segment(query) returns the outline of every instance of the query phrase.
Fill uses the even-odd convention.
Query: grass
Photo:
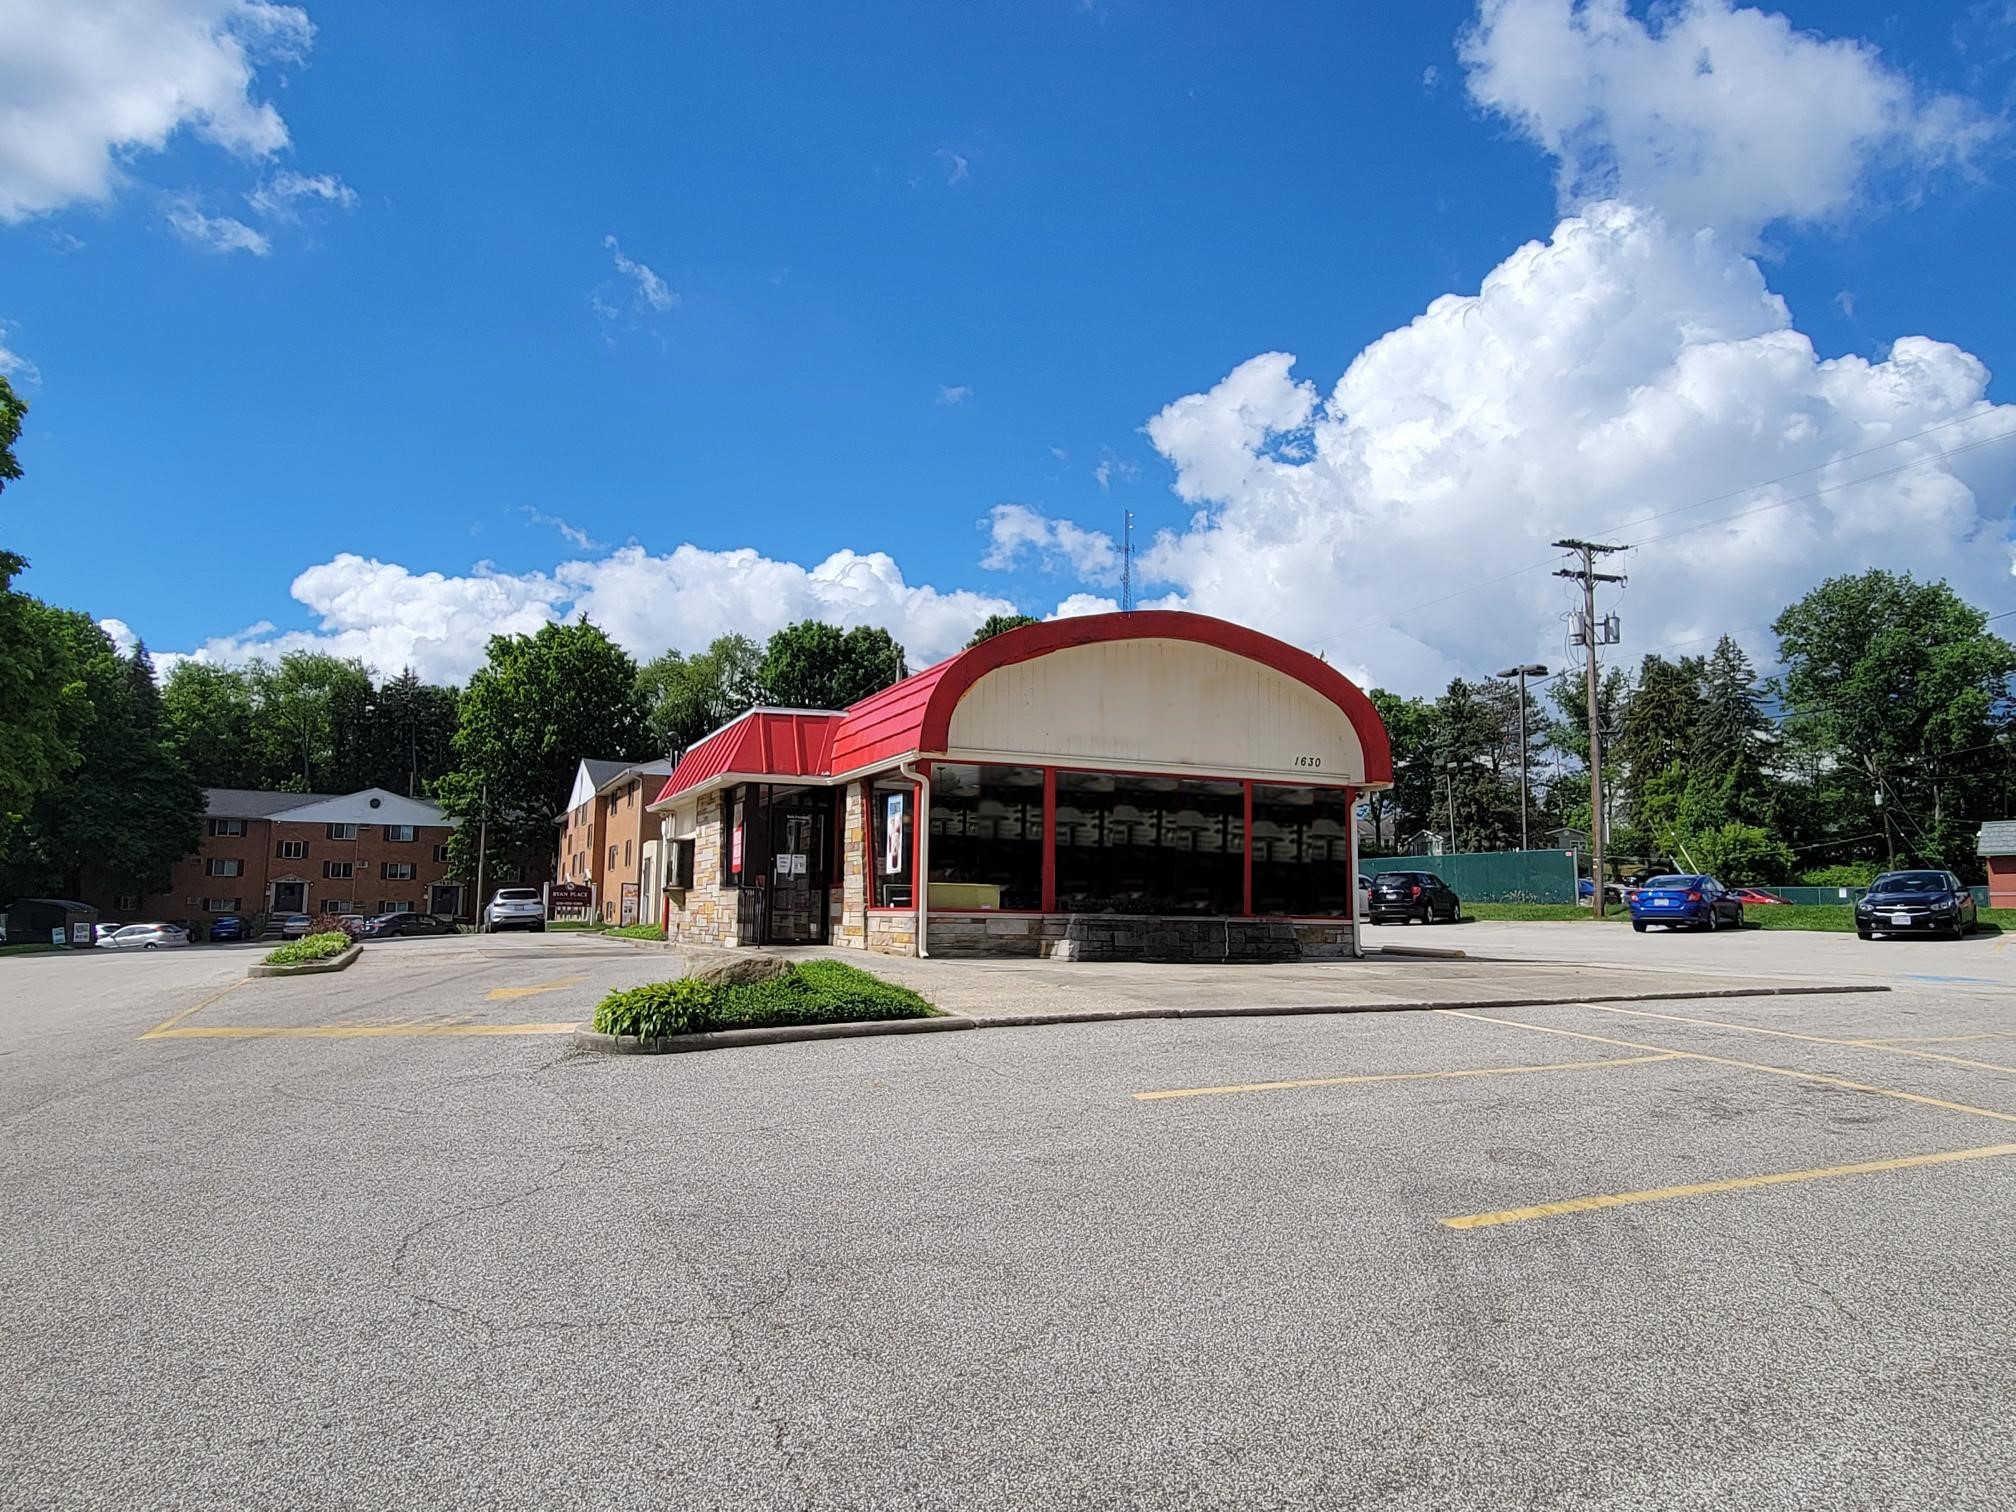
[[[547,930],[555,931],[601,933],[608,927],[599,920],[549,920],[546,925]]]
[[[1779,904],[1752,906],[1745,909],[1745,927],[1775,930],[1852,933],[1854,929],[1853,911],[1848,906]],[[1465,917],[1481,921],[1589,921],[1590,909],[1573,904],[1463,903]],[[1978,934],[1997,934],[2016,929],[2016,909],[1985,909],[1980,911]],[[1621,906],[1614,905],[1605,914],[1604,923],[1627,923],[1630,916]]]
[[[339,930],[310,935],[281,945],[266,955],[264,964],[281,966],[302,964],[330,959],[343,953],[355,942]]]
[[[797,964],[779,976],[757,983],[719,987],[688,977],[609,993],[598,1006],[592,1023],[598,1032],[649,1038],[732,1029],[876,1021],[937,1016],[939,1011],[917,994],[839,961],[811,960]]]
[[[625,926],[608,928],[602,932],[608,937],[663,942],[666,938],[665,930],[660,926],[648,923],[641,923]]]
[[[27,943],[0,944],[0,955],[26,955],[56,952],[73,947],[61,946],[43,942],[25,942]]]

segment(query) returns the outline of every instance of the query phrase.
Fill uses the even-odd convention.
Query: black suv
[[[1917,932],[1941,932],[1958,939],[1978,925],[1978,907],[1972,893],[1949,871],[1913,870],[1880,874],[1854,906],[1856,933],[1865,941],[1878,934]]]
[[[1368,921],[1373,924],[1419,919],[1422,923],[1455,922],[1461,919],[1461,899],[1437,874],[1425,871],[1385,871],[1373,875],[1369,894]]]

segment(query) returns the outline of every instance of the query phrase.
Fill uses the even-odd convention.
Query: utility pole
[[[1521,851],[1530,849],[1528,830],[1529,785],[1527,768],[1528,758],[1528,744],[1526,680],[1528,676],[1546,676],[1548,669],[1543,664],[1523,664],[1496,674],[1500,678],[1517,677],[1520,745],[1519,756],[1521,799]]]
[[[1453,776],[1460,764],[1452,759],[1446,765],[1445,783],[1447,792],[1447,802],[1450,833],[1450,842],[1452,853],[1460,852],[1460,841],[1458,835],[1456,811],[1453,789]]]
[[[487,855],[487,779],[480,784],[479,854],[476,875],[476,905],[478,931],[482,930],[484,904],[483,893],[485,866]]]
[[[1625,575],[1597,573],[1594,569],[1595,558],[1625,549],[1619,546],[1572,539],[1556,540],[1555,547],[1581,554],[1580,568],[1558,570],[1554,575],[1580,582],[1585,597],[1579,641],[1586,649],[1586,685],[1589,734],[1589,767],[1591,787],[1592,869],[1592,919],[1603,919],[1605,907],[1605,849],[1597,654],[1598,644],[1614,644],[1621,636],[1614,616],[1600,624],[1596,618],[1594,593],[1597,582],[1624,583]]]

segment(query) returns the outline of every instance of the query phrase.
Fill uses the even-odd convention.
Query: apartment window
[[[326,838],[333,841],[353,841],[358,838],[359,826],[354,823],[331,823],[326,826]]]
[[[378,905],[378,912],[382,914],[406,912],[413,911],[409,903],[402,900],[392,900],[380,899]]]
[[[352,909],[351,899],[325,899],[321,905],[321,912],[340,915],[350,913]]]
[[[208,835],[215,837],[238,837],[245,833],[245,821],[237,818],[210,818],[208,822]]]
[[[608,848],[608,855],[607,864],[608,868],[613,870],[616,866],[616,861],[617,849],[613,842]]]
[[[382,868],[382,875],[385,880],[413,880],[416,875],[415,864],[408,862],[386,862]]]
[[[629,840],[625,840],[623,848],[624,858],[624,866],[627,868],[631,863],[633,842]]]
[[[294,839],[279,841],[277,852],[279,858],[287,860],[303,860],[307,854],[307,844],[305,840]]]
[[[324,861],[324,879],[345,880],[352,879],[355,874],[353,862]]]
[[[395,825],[387,824],[385,828],[385,839],[389,842],[413,842],[416,837],[416,828],[412,825]]]
[[[432,858],[434,862],[444,864],[450,860],[448,843],[436,843],[432,849]]]
[[[137,911],[140,905],[140,898],[136,895],[118,895],[114,900],[114,909],[118,912],[132,912]]]
[[[208,858],[205,863],[205,874],[214,877],[237,877],[243,874],[244,861],[237,858]]]
[[[203,900],[203,909],[212,914],[237,914],[240,908],[240,898],[211,897]]]

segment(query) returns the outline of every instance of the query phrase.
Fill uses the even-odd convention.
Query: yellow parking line
[[[1998,1039],[2016,1039],[2016,1031],[1993,1031],[1959,1035],[1929,1036],[1904,1036],[1874,1037],[1857,1040],[1851,1043],[1870,1046],[1904,1045],[1934,1043],[1951,1043]]]
[[[1870,1049],[1937,1061],[1969,1068],[2016,1073],[2016,1066],[1982,1061],[1931,1051],[1915,1049],[1905,1045],[1870,1039],[1850,1039],[1769,1028],[1722,1019],[1705,1018],[1594,1003],[1582,1005],[1604,1013],[1734,1030],[1742,1032],[1822,1044]]]
[[[1890,1171],[2016,1154],[2016,1142],[1964,1150],[1673,1186],[1624,1193],[1591,1195],[1524,1207],[1438,1220],[1446,1228],[1469,1229],[1658,1201],[1754,1189],[1783,1184]]]
[[[408,1025],[235,1026],[202,1026],[154,1030],[142,1038],[305,1038],[444,1037],[550,1035],[571,1033],[581,1027],[577,1020],[563,1023]]]
[[[1279,1090],[1503,1075],[1536,1072],[1594,1070],[1618,1066],[1641,1065],[1678,1058],[1669,1052],[1648,1055],[1579,1062],[1400,1073],[1384,1073],[1139,1092],[1132,1096],[1142,1101]]]
[[[1663,1052],[1678,1058],[1734,1067],[1813,1082],[1956,1112],[2008,1122],[2016,1122],[2016,1113],[1994,1110],[1819,1073],[1618,1038],[1500,1018],[1462,1009],[1437,1009],[1433,1012],[1502,1026],[1550,1034],[1641,1051]]]
[[[563,989],[580,984],[585,978],[579,975],[575,975],[540,984],[515,987],[497,987],[485,994],[488,1001],[506,1001]]]
[[[140,1035],[142,1040],[160,1037],[203,1009],[213,1004],[229,993],[245,985],[249,979],[241,977],[237,980],[200,1000],[193,1006],[173,1016]]]

